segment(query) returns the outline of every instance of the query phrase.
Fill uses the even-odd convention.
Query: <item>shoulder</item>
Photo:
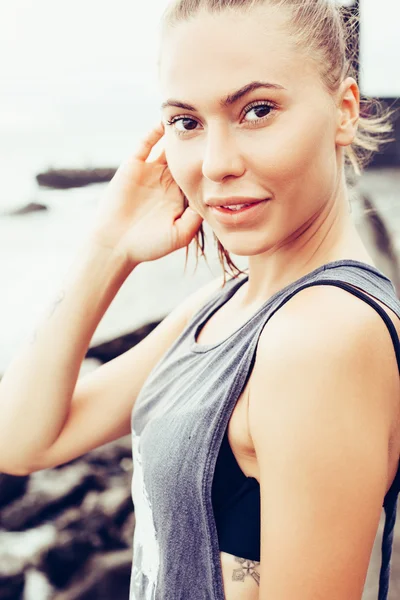
[[[333,286],[322,285],[308,287],[297,293],[272,316],[264,328],[259,340],[249,388],[249,429],[255,445],[260,422],[279,419],[289,419],[293,427],[307,429],[329,423],[329,419],[337,422],[346,420],[354,424],[354,435],[367,436],[371,422],[375,422],[377,435],[388,436],[395,417],[393,399],[398,392],[399,376],[392,340],[382,319],[371,306],[343,289]]]
[[[324,284],[310,286],[298,291],[273,314],[263,330],[258,344],[260,353],[275,351],[285,352],[289,359],[291,350],[297,354],[300,349],[304,352],[308,348],[310,353],[309,358],[316,352],[315,360],[321,355],[320,351],[324,350],[334,354],[339,352],[340,356],[359,352],[372,358],[374,354],[378,357],[382,352],[386,353],[386,363],[389,354],[392,359],[392,367],[395,362],[393,343],[383,319],[372,306],[357,296],[337,286]]]

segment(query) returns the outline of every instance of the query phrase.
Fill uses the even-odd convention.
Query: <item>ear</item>
[[[337,112],[338,118],[336,136],[336,143],[341,146],[348,146],[353,142],[356,135],[359,117],[360,103],[360,95],[359,88],[355,79],[351,77],[347,77],[342,83],[337,94]]]

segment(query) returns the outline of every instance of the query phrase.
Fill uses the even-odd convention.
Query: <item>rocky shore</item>
[[[76,187],[81,187],[95,183],[104,183],[110,181],[114,175],[117,169],[115,168],[86,168],[84,169],[50,169],[44,172],[37,174],[36,179],[37,183],[41,186],[56,189],[68,189]]]
[[[101,447],[70,463],[54,469],[47,469],[23,478],[0,473],[0,600],[66,600],[112,598],[116,600],[128,599],[130,570],[132,562],[132,540],[134,528],[134,514],[130,491],[132,472],[131,445],[129,436],[114,443]]]

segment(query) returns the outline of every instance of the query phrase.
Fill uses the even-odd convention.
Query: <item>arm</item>
[[[69,413],[63,428],[56,440],[30,463],[28,472],[36,471],[56,466],[74,459],[97,447],[115,440],[130,433],[132,410],[137,397],[150,372],[180,334],[193,314],[221,287],[223,278],[219,277],[204,285],[186,298],[171,311],[156,328],[149,333],[142,341],[121,355],[78,380],[72,399]]]
[[[23,473],[34,458],[54,443],[63,428],[69,413],[71,399],[87,348],[97,326],[109,305],[124,281],[134,267],[128,268],[123,258],[112,251],[87,242],[80,250],[65,279],[63,289],[57,294],[57,298],[44,316],[31,339],[26,341],[9,366],[0,384],[0,470],[7,472]]]
[[[349,294],[331,286],[307,288],[298,293],[271,318],[261,338],[250,387],[249,424],[259,465],[261,500],[261,543],[260,600],[318,600],[352,600],[361,599],[371,553],[379,522],[388,476],[388,452],[390,432],[393,421],[393,384],[399,375],[389,334],[380,317],[364,303]]]

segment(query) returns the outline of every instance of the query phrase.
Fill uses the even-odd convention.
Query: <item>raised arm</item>
[[[260,600],[307,600],[320,598],[326,600],[361,599],[371,553],[379,522],[388,481],[389,439],[395,417],[394,393],[398,394],[398,370],[390,335],[380,317],[366,304],[344,291],[330,286],[317,286],[300,291],[276,313],[266,325],[260,340],[250,386],[249,425],[258,460],[261,496],[261,541]]]

